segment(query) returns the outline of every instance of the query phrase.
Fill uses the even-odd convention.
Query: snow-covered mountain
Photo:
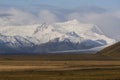
[[[1,53],[39,53],[44,52],[48,53],[49,52],[63,51],[76,50],[89,50],[97,47],[102,47],[104,46],[113,44],[116,41],[114,40],[109,38],[104,35],[96,25],[92,24],[85,24],[81,23],[76,20],[73,20],[65,22],[61,23],[47,24],[46,23],[40,24],[36,24],[24,26],[1,26],[0,29],[0,49]]]

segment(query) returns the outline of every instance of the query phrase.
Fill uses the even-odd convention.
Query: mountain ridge
[[[25,48],[30,48],[39,47],[36,49],[40,49],[43,44],[48,48],[49,44],[53,46],[53,44],[59,45],[55,47],[61,48],[58,46],[65,46],[66,50],[68,49],[71,50],[78,49],[76,50],[83,49],[89,49],[97,47],[105,46],[106,45],[110,45],[114,43],[116,41],[114,40],[109,38],[102,34],[97,33],[95,33],[100,31],[95,31],[93,30],[98,30],[93,27],[97,25],[89,24],[85,24],[78,22],[80,21],[74,20],[70,20],[72,21],[69,21],[61,23],[48,24],[44,23],[39,25],[39,24],[30,25],[26,26],[11,26],[1,27],[0,34],[0,44],[2,45],[6,45],[7,47],[22,48],[27,47]],[[71,48],[74,46],[76,46],[76,48]],[[67,45],[63,44],[65,43],[69,44]],[[83,48],[79,46],[81,46],[82,44]],[[50,50],[51,51],[49,48],[48,51]],[[72,46],[67,46],[70,45]],[[61,50],[63,49],[62,47]],[[77,43],[77,47],[76,45]]]

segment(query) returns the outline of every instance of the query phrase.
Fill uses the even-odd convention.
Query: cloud
[[[47,23],[52,23],[60,21],[59,20],[58,15],[57,15],[51,11],[47,10],[48,9],[44,9],[38,10],[40,11],[35,14],[32,13],[32,12],[25,10],[17,8],[9,8],[5,10],[1,9],[0,10],[0,22],[1,24],[0,25],[25,25],[38,23],[42,23],[46,22]]]
[[[39,23],[43,23],[45,22],[49,24],[52,23],[62,21],[76,19],[83,23],[89,23],[93,24],[98,25],[101,30],[108,36],[112,38],[120,40],[120,36],[119,38],[120,32],[120,10],[112,11],[111,11],[94,6],[96,7],[83,7],[75,9],[70,9],[72,10],[68,9],[69,10],[65,9],[61,9],[56,7],[56,8],[48,6],[48,7],[42,6],[44,7],[37,6],[39,7],[32,8],[28,10],[21,9],[17,8],[10,8],[4,9],[0,9],[0,23],[1,23],[0,25],[23,25]]]
[[[55,14],[48,10],[41,10],[39,14],[39,20],[43,23],[44,22],[51,23],[59,21],[57,16]]]
[[[80,22],[89,23],[95,24],[99,26],[104,33],[108,36],[115,39],[120,40],[117,36],[120,35],[120,30],[119,32],[120,28],[120,11],[119,10],[117,11],[107,11],[106,13],[106,11],[102,13],[93,13],[95,12],[87,13],[83,13],[85,14],[75,11],[77,12],[73,12],[67,15],[69,16],[65,17],[69,20],[72,19],[76,19],[80,21]]]
[[[11,8],[9,9],[4,11],[0,11],[0,21],[1,25],[19,25],[32,24],[36,22],[36,17],[30,13],[17,9],[13,8]]]

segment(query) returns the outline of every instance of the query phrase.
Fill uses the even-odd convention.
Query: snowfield
[[[37,45],[37,47],[42,44],[46,45],[46,43],[61,43],[61,42],[69,44],[70,43],[75,44],[79,44],[79,46],[83,45],[81,46],[84,46],[79,48],[81,49],[80,50],[85,48],[85,50],[88,49],[104,46],[110,45],[116,42],[115,41],[114,39],[111,39],[104,35],[102,32],[96,25],[92,24],[85,24],[78,22],[80,21],[74,20],[70,20],[72,21],[69,21],[61,23],[47,24],[45,23],[41,24],[37,24],[22,26],[11,26],[5,25],[7,26],[1,26],[0,29],[0,44],[8,47],[17,48],[28,47],[32,47]],[[57,45],[59,46],[61,44]],[[79,49],[78,47],[77,50]],[[65,49],[68,50],[70,49]],[[72,44],[71,46],[73,46]],[[2,45],[1,47],[3,47]],[[73,48],[72,50],[74,50]]]

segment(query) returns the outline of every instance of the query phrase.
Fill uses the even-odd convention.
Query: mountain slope
[[[100,30],[99,30],[96,28],[97,26],[93,24],[85,24],[81,23],[76,20],[67,21],[67,22],[59,23],[49,24],[49,25],[45,23],[43,24],[36,24],[24,26],[2,26],[0,30],[0,48],[1,52],[5,52],[1,50],[3,50],[6,48],[9,50],[5,50],[12,53],[13,52],[17,53],[19,52],[25,53],[32,52],[30,53],[37,52],[35,53],[46,52],[62,51],[77,50],[85,50],[89,49],[89,50],[93,48],[104,46],[113,44],[116,41],[107,37],[103,34],[101,34]]]
[[[115,57],[120,57],[120,42],[117,43],[106,48],[99,52],[98,53],[98,54],[106,56]]]

